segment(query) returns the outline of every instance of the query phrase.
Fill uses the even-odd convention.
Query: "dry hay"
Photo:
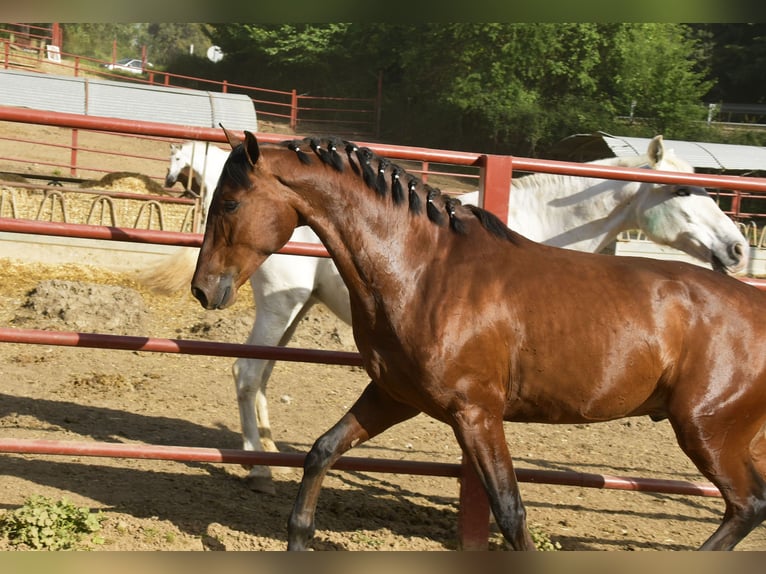
[[[24,177],[17,174],[4,172],[0,172],[0,182],[11,182],[22,183],[26,184],[30,182]]]
[[[43,190],[15,188],[5,185],[2,189],[3,193],[2,216],[34,220],[82,224],[105,225],[120,227],[189,232],[193,231],[194,205],[162,202],[161,196],[172,196],[160,184],[145,175],[131,172],[113,172],[97,180],[87,180],[81,183],[78,188],[58,187]],[[146,199],[112,196],[117,193],[160,197],[159,199]]]
[[[132,172],[113,172],[105,175],[98,180],[84,180],[80,185],[81,188],[86,188],[128,191],[133,193],[163,195],[173,195],[151,178],[143,174]]]

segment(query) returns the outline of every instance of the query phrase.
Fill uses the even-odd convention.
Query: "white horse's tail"
[[[146,288],[156,293],[169,294],[190,288],[191,279],[196,265],[196,261],[199,250],[195,248],[185,247],[161,261],[138,273],[136,279]]]

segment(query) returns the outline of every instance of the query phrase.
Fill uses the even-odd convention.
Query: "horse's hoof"
[[[268,438],[261,438],[262,449],[267,452],[280,452],[276,444],[272,439]]]
[[[254,491],[273,495],[277,493],[271,477],[257,476],[248,476],[245,480],[250,489]]]

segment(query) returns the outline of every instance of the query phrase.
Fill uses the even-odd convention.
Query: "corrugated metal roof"
[[[664,139],[665,149],[672,149],[677,156],[687,161],[696,169],[739,172],[748,171],[766,171],[766,147],[686,141]],[[598,153],[610,152],[617,157],[623,157],[645,154],[651,139],[646,138],[615,136],[601,132],[590,134],[578,134],[565,139],[557,146],[559,155],[567,152],[575,161],[588,161],[599,157],[586,157]],[[607,146],[605,151],[603,145],[598,145],[601,141]]]
[[[17,106],[41,110],[62,112],[203,127],[218,127],[219,122],[230,129],[257,131],[256,113],[251,99],[246,95],[223,93],[87,78],[75,78],[15,70],[0,70],[0,105]]]
[[[65,77],[57,77],[56,81],[41,81],[46,77],[40,74],[13,70],[0,70],[0,104],[4,105],[51,111],[80,114],[85,114],[85,104],[83,84],[83,78]]]

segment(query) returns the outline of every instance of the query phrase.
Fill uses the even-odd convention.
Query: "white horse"
[[[622,231],[640,229],[653,241],[679,249],[722,271],[737,273],[746,268],[750,246],[735,224],[719,208],[703,188],[680,185],[667,185],[548,174],[535,174],[514,180],[509,198],[508,226],[530,238],[543,243],[584,251],[598,252],[611,243]],[[283,346],[289,342],[300,320],[315,302],[321,302],[344,322],[351,324],[348,292],[331,259],[272,255],[250,279],[257,316],[246,343],[254,345]],[[274,365],[273,361],[239,358],[233,366],[245,450],[278,451],[271,434],[265,389]],[[190,165],[197,174],[205,173],[206,192],[202,196],[206,211],[228,153],[211,144],[205,154],[204,144],[196,143],[173,147],[166,185],[170,186],[183,168]],[[196,260],[196,250],[186,249],[185,255],[146,273],[143,281],[153,289],[171,291],[188,287]],[[692,173],[693,167],[664,148],[661,135],[651,141],[646,155],[634,158],[601,160],[593,163]],[[273,491],[269,467],[253,467],[248,478],[255,490]],[[295,229],[290,241],[321,243],[307,226]],[[459,196],[463,203],[478,203],[478,191]]]
[[[180,180],[184,183],[188,190],[198,193],[203,200],[201,221],[205,222],[208,207],[217,182],[229,153],[211,143],[199,141],[185,143],[181,145],[171,144],[170,162],[165,180],[165,186],[169,188]]]

